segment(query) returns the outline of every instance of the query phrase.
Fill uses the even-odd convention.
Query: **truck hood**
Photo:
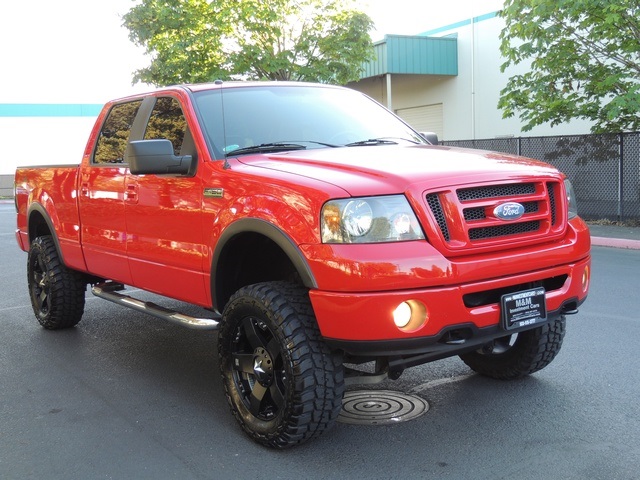
[[[355,196],[394,194],[405,192],[413,188],[431,189],[448,186],[504,180],[512,180],[535,177],[559,177],[558,171],[550,165],[531,159],[501,153],[441,146],[403,146],[387,145],[303,150],[267,155],[239,156],[238,161],[246,165],[299,175],[332,184]]]

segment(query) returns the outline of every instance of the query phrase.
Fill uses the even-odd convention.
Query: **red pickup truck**
[[[247,435],[265,445],[281,449],[314,438],[333,425],[339,413],[345,386],[397,378],[408,367],[456,355],[477,373],[501,379],[515,379],[546,367],[559,352],[565,331],[565,315],[574,314],[587,296],[590,278],[590,237],[586,224],[578,217],[572,188],[564,175],[545,163],[514,156],[434,145],[380,105],[358,92],[338,87],[289,83],[220,83],[172,87],[107,103],[97,119],[80,165],[19,168],[16,173],[17,242],[28,255],[28,287],[36,318],[47,329],[74,327],[82,318],[87,284],[97,296],[192,328],[219,329],[218,346],[221,375],[230,408]],[[121,293],[127,285],[207,308],[212,314],[200,319]]]

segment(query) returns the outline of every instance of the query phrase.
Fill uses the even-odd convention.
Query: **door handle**
[[[132,203],[136,203],[138,200],[138,189],[137,185],[133,184],[127,185],[125,193],[125,200]]]

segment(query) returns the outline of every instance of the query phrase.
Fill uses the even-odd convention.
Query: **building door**
[[[396,110],[396,114],[416,130],[420,132],[433,132],[437,134],[439,140],[443,140],[443,104],[437,104],[401,109]]]

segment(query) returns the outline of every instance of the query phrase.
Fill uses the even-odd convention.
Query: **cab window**
[[[93,160],[93,164],[120,164],[124,163],[124,157],[132,125],[142,102],[139,100],[113,106],[108,115],[103,125],[98,138]]]
[[[179,103],[175,98],[169,97],[162,97],[157,100],[150,116],[144,137],[145,140],[158,139],[165,139],[170,140],[173,146],[175,155],[181,155],[187,132],[187,123]]]

